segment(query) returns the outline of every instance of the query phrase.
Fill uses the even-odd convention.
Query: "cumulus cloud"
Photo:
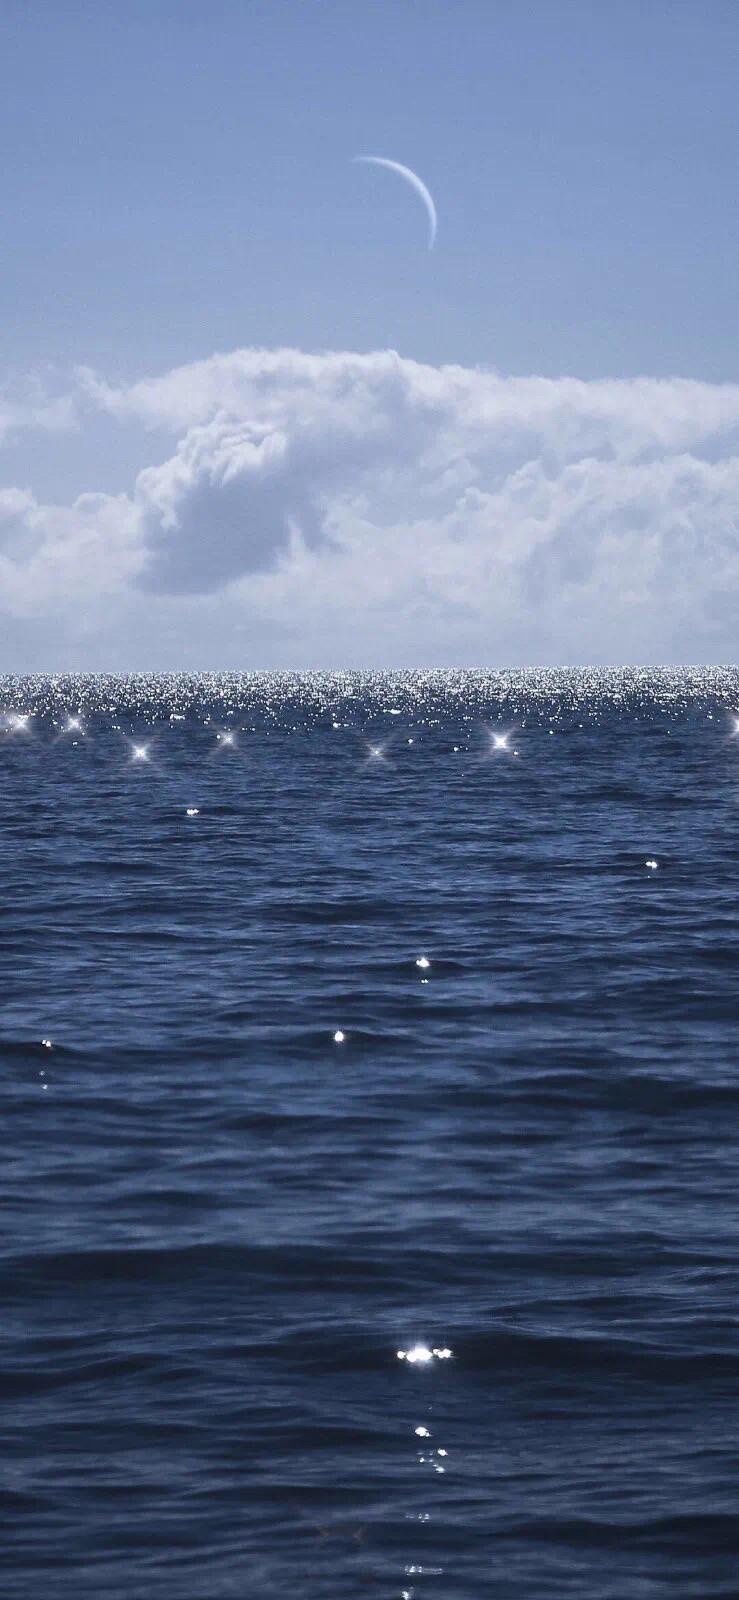
[[[259,651],[245,664],[378,664],[731,659],[739,591],[739,386],[672,380],[590,381],[511,378],[473,368],[424,366],[391,352],[308,354],[293,350],[248,350],[219,355],[131,385],[113,385],[85,369],[78,372],[74,405],[81,420],[92,409],[108,416],[113,426],[161,435],[161,458],[114,496],[88,492],[69,506],[39,505],[28,489],[0,493],[0,607],[17,616],[85,613],[98,604],[108,637],[129,627],[136,595],[153,638],[160,623],[183,660],[234,665],[256,629]]]
[[[133,578],[142,561],[138,522],[134,508],[125,494],[117,497],[93,493],[82,495],[69,507],[41,505],[30,491],[0,490],[0,605],[9,615],[33,617],[57,612],[60,607],[82,605],[104,594],[115,594]]]

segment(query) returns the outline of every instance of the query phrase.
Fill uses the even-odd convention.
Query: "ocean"
[[[695,669],[0,678],[0,1038],[2,1158],[0,1165],[0,1573],[5,1600],[337,1600],[362,1595],[382,1600],[714,1600],[739,1594],[739,903],[739,669]]]

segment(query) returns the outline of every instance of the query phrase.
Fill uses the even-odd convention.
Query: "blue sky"
[[[0,261],[4,392],[16,410],[7,425],[0,483],[49,509],[70,513],[80,493],[141,499],[139,476],[168,462],[183,444],[178,404],[156,424],[120,396],[146,377],[190,388],[192,364],[244,348],[363,353],[393,349],[425,369],[489,367],[506,376],[580,381],[690,378],[709,388],[739,382],[737,297],[739,9],[721,0],[588,0],[471,0],[368,4],[231,0],[59,5],[6,1],[0,32],[0,125],[5,236]],[[503,646],[535,660],[564,648],[533,613],[520,612],[529,572],[504,631],[498,616],[454,628],[452,583],[445,626],[411,624],[387,651],[496,658]],[[262,553],[241,563],[242,592],[224,591],[222,605],[267,664],[309,664],[329,616],[270,624],[269,598],[242,590],[266,558]],[[74,600],[51,628],[31,602],[39,573],[8,623],[5,639],[37,661],[39,637],[78,664],[105,665],[110,645],[75,627]],[[153,611],[137,637],[127,605],[106,602],[104,637],[134,665],[148,665],[162,628]],[[360,152],[391,157],[416,169],[435,195],[440,227],[431,253],[419,200],[391,174],[351,163]],[[475,443],[470,471],[484,493],[498,492],[500,474],[527,467],[529,429],[513,448],[495,426],[485,466]],[[376,477],[340,475],[345,537],[356,537],[361,505],[378,497],[389,463],[377,461]],[[732,639],[707,616],[698,627],[686,617],[684,649],[724,657]],[[726,424],[708,441],[698,419],[694,459],[734,460]],[[78,367],[89,368],[120,395],[115,404],[79,396]],[[289,539],[302,537],[286,502],[272,560],[285,569]],[[644,649],[681,651],[679,606],[666,633],[651,633]],[[312,486],[310,504],[331,521],[338,477]],[[192,647],[193,615],[170,620],[171,651]],[[421,451],[415,489],[405,466],[408,518],[430,470]],[[560,444],[543,436],[536,456],[550,482]],[[223,399],[211,394],[202,415],[187,410],[189,430],[209,426]],[[210,665],[216,632],[202,610],[202,665]],[[195,503],[219,522],[225,502],[198,492]],[[33,546],[14,535],[6,559],[23,563]],[[608,648],[635,651],[641,634],[627,628]],[[69,407],[67,422],[37,416],[53,400]],[[606,428],[593,459],[607,460],[616,448]],[[237,541],[240,512],[232,503],[222,515]],[[254,418],[240,409],[234,423],[249,432]],[[132,561],[133,587],[152,588]],[[586,656],[596,647],[584,634],[575,649]],[[324,419],[329,439],[338,427],[333,410]],[[457,430],[454,462],[468,449]],[[159,571],[161,551],[140,557]],[[441,472],[442,427],[432,471]],[[392,527],[402,521],[398,487]]]
[[[335,4],[312,0],[226,3],[18,4],[6,0],[0,90],[5,230],[1,290],[11,360],[88,360],[135,372],[246,344],[369,349],[389,344],[422,361],[490,362],[508,371],[591,376],[660,373],[723,379],[739,376],[739,317],[735,289],[739,253],[738,156],[739,11],[733,4],[574,0]],[[364,151],[391,156],[418,169],[435,194],[441,222],[436,252],[426,260],[421,222],[410,197],[383,176],[351,167],[350,157]]]

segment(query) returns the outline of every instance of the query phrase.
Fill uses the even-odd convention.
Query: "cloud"
[[[72,408],[82,428],[90,410],[105,414],[113,427],[161,436],[161,455],[115,496],[90,491],[68,506],[40,505],[27,489],[0,493],[0,606],[15,616],[62,618],[91,650],[91,617],[100,614],[100,636],[121,651],[137,615],[136,649],[166,634],[170,654],[206,665],[237,665],[254,635],[255,665],[572,662],[731,659],[739,595],[739,387],[675,379],[599,380],[512,378],[474,368],[425,366],[388,351],[365,354],[244,350],[213,357],[130,385],[114,385],[81,368]]]
[[[46,430],[52,432],[68,431],[76,426],[76,407],[74,393],[68,392],[52,398],[42,390],[39,379],[23,385],[21,395],[13,394],[8,387],[0,391],[0,445],[24,430]]]
[[[85,493],[69,507],[41,505],[29,490],[0,490],[0,607],[7,615],[32,619],[56,614],[68,607],[73,615],[106,595],[117,595],[133,579],[143,559],[137,515],[128,497]]]

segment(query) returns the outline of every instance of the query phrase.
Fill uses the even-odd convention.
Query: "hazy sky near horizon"
[[[503,664],[735,660],[739,592],[739,207],[739,11],[731,0],[462,0],[357,4],[314,0],[40,4],[7,0],[0,25],[3,250],[0,254],[0,670]],[[431,189],[439,215],[433,251],[420,199],[395,174],[351,160],[366,153],[409,165]]]

